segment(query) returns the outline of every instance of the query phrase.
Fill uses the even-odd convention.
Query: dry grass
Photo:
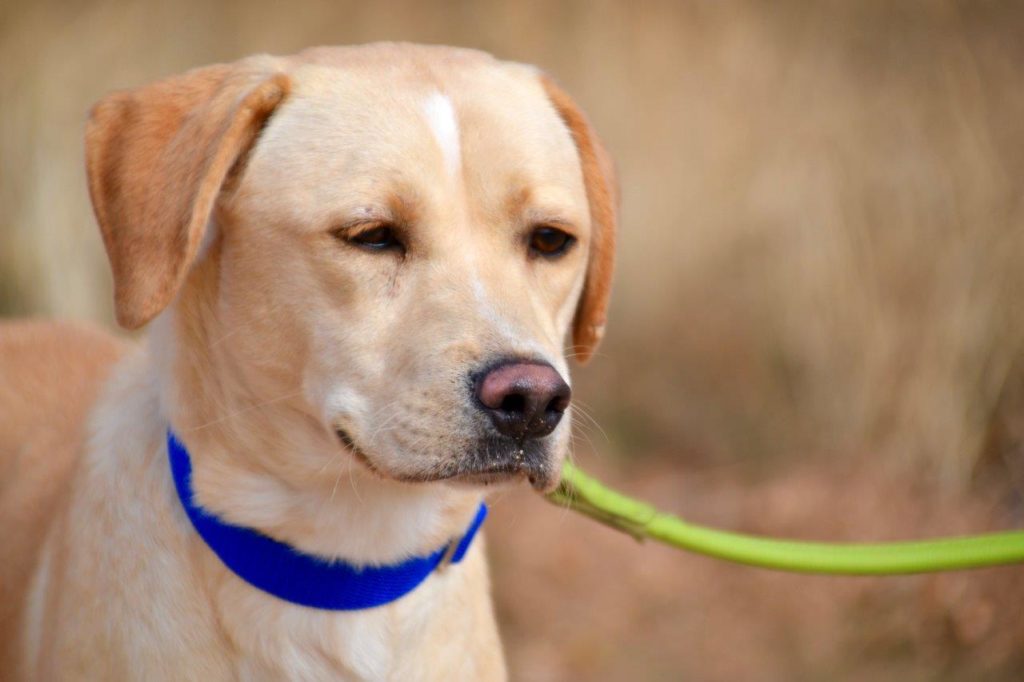
[[[37,313],[111,320],[108,274],[86,199],[80,141],[84,112],[101,93],[197,65],[258,51],[287,52],[312,44],[395,39],[462,44],[542,65],[562,81],[590,113],[619,164],[624,198],[620,267],[609,338],[594,366],[578,373],[579,393],[609,437],[592,432],[580,449],[684,471],[726,472],[737,482],[771,477],[809,461],[839,470],[850,461],[862,462],[885,490],[888,482],[915,480],[955,501],[981,471],[1024,490],[1024,267],[1024,208],[1019,180],[1024,174],[1024,5],[1008,2],[555,2],[295,2],[182,0],[176,3],[106,2],[5,3],[0,14],[0,314]],[[764,611],[798,634],[816,625],[790,610]],[[724,634],[741,632],[724,619],[713,622]]]

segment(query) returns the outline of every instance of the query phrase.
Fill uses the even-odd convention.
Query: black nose
[[[545,437],[554,430],[570,402],[571,390],[556,370],[547,363],[518,362],[499,366],[490,370],[476,382],[475,390],[478,401],[498,431],[504,435],[523,440]]]

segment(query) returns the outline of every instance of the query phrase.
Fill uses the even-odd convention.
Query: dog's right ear
[[[260,129],[289,91],[290,81],[284,73],[275,72],[266,58],[201,68],[137,89],[110,94],[93,107],[86,129],[86,161],[90,195],[113,272],[117,321],[130,330],[146,324],[170,303],[181,286],[198,251],[217,196],[228,177],[258,136]]]

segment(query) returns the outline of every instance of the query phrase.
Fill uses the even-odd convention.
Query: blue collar
[[[487,514],[487,507],[482,503],[465,534],[429,555],[411,558],[400,563],[382,566],[356,566],[343,561],[311,555],[249,528],[228,524],[193,502],[190,457],[184,445],[168,430],[167,446],[172,474],[179,499],[194,528],[214,553],[238,576],[255,587],[288,602],[325,610],[354,610],[370,608],[390,603],[411,592],[439,567],[462,560]]]

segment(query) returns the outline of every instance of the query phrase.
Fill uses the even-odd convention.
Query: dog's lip
[[[335,426],[334,431],[337,437],[342,443],[354,456],[357,460],[373,473],[383,476],[383,473],[379,471],[367,455],[360,449],[351,436],[345,429]]]
[[[534,489],[543,492],[553,489],[558,480],[553,482],[542,472],[534,471],[518,462],[477,468],[454,468],[443,472],[428,474],[395,475],[382,472],[359,447],[349,433],[341,427],[334,427],[335,434],[342,443],[354,456],[362,464],[371,472],[381,477],[409,483],[451,482],[458,485],[477,486],[489,486],[526,478]]]
[[[549,490],[553,487],[552,483],[543,472],[533,470],[527,467],[514,464],[489,467],[464,469],[454,471],[449,474],[439,476],[434,480],[442,480],[464,485],[489,485],[510,482],[520,479],[527,479],[532,487],[536,490],[544,492]]]
[[[521,469],[495,468],[486,470],[461,472],[447,477],[438,479],[462,485],[478,486],[479,485],[486,486],[509,482],[521,478],[528,477],[528,473]]]

